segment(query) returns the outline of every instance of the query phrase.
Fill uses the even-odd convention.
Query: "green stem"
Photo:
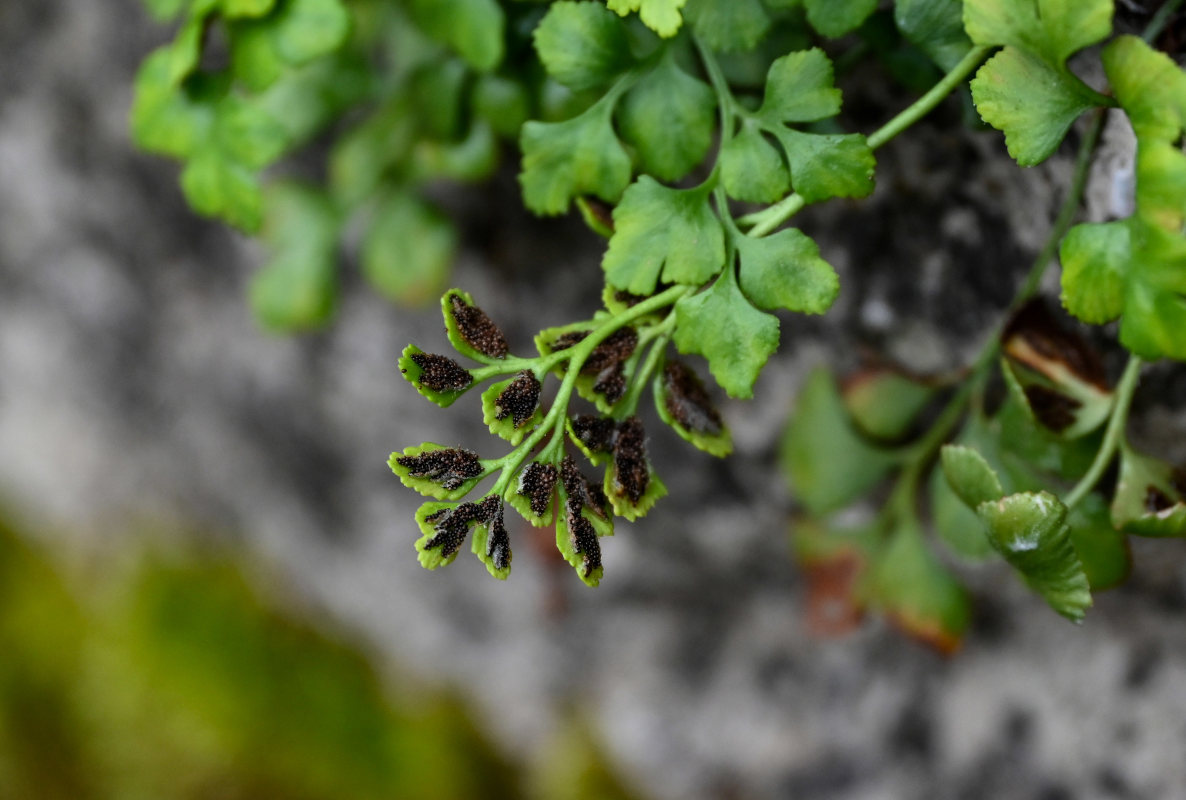
[[[895,527],[890,521],[895,520],[900,523],[910,520],[917,520],[918,516],[916,505],[916,499],[922,472],[921,468],[915,468],[913,463],[902,472],[895,483],[890,495],[878,517],[887,529]]]
[[[577,344],[561,352],[568,357],[568,365],[564,379],[548,413],[540,424],[525,441],[502,460],[502,472],[491,493],[504,497],[511,480],[532,451],[552,429],[556,435],[544,452],[550,456],[558,457],[557,448],[562,449],[564,421],[567,415],[567,407],[582,366],[595,348],[610,335],[633,320],[671,304],[690,292],[693,287],[677,285],[639,303],[608,319]]]
[[[1124,437],[1124,431],[1132,401],[1139,378],[1141,359],[1135,355],[1131,355],[1122,377],[1116,389],[1114,402],[1102,444],[1088,471],[1064,499],[1064,503],[1068,509],[1072,508],[1085,498],[1100,480],[1114,456]]]
[[[561,397],[558,395],[548,416],[539,427],[545,432],[550,427],[552,431],[551,437],[546,445],[540,453],[540,461],[547,463],[557,463],[562,459],[564,447],[565,425],[567,417],[567,406],[571,393],[571,389],[563,396],[563,403],[566,413],[558,414],[551,413],[558,407]]]
[[[710,178],[715,180],[720,170],[720,154],[734,136],[735,118],[740,110],[714,54],[698,37],[693,37],[696,47],[717,99],[721,131],[716,160]],[[713,196],[720,218],[729,226],[734,225],[723,186],[718,183],[713,190]]]
[[[875,150],[887,143],[931,111],[971,74],[987,58],[993,47],[974,47],[937,83],[920,98],[868,137],[867,141],[870,148]]]
[[[898,491],[909,493],[912,510],[914,488],[900,489],[905,485],[916,487],[923,471],[956,429],[971,403],[979,404],[993,364],[996,359],[1004,326],[1015,311],[1036,293],[1046,272],[1053,260],[1059,244],[1073,222],[1080,205],[1090,165],[1103,126],[1104,114],[1102,109],[1097,112],[1081,142],[1072,181],[1044,245],[1037,255],[1001,321],[997,323],[970,368],[970,374],[940,413],[925,436],[913,446],[894,491],[896,500]]]
[[[632,377],[630,387],[614,415],[618,419],[623,419],[634,414],[637,408],[641,395],[665,352],[675,325],[675,316],[673,312],[661,323],[653,328],[658,334],[645,359]]]
[[[508,375],[526,370],[530,370],[537,373],[544,372],[564,359],[555,357],[559,354],[553,354],[545,358],[526,358],[511,356],[499,361],[480,368],[469,370],[474,382],[477,384],[498,376]]]
[[[797,193],[793,193],[784,199],[762,211],[741,217],[737,222],[741,225],[754,225],[747,233],[754,238],[764,236],[776,229],[801,210],[807,204],[805,199]]]
[[[1073,223],[1081,203],[1092,159],[1099,141],[1105,117],[1104,110],[1100,109],[1096,113],[1081,141],[1070,186],[1043,246],[1035,258],[1001,321],[995,326],[990,337],[978,355],[973,367],[973,379],[966,384],[978,395],[983,389],[991,365],[996,359],[1004,326],[1013,313],[1037,293],[1044,275],[1054,260],[1059,244]]]
[[[469,370],[475,384],[500,376],[513,374],[526,370],[531,370],[540,379],[558,364],[570,359],[572,355],[571,350],[559,350],[548,355],[535,358],[509,357],[481,368]],[[595,322],[591,321],[587,323],[591,328],[595,326]]]
[[[1027,276],[1010,306],[1010,311],[1014,311],[1036,294],[1046,270],[1053,260],[1062,239],[1073,223],[1081,202],[1093,156],[1104,124],[1106,109],[1097,109],[1092,120],[1081,141],[1070,187],[1052,226],[1051,232],[1035,259]]]
[[[1183,0],[1168,0],[1158,10],[1151,19],[1142,35],[1143,41],[1150,43],[1160,34],[1172,16],[1178,9],[1181,5]]]
[[[648,326],[639,332],[639,347],[645,346],[649,342],[654,339],[662,337],[670,338],[670,334],[674,330],[675,322],[674,308],[662,321]]]
[[[720,147],[723,148],[725,144],[733,135],[734,119],[738,110],[736,100],[730,90],[714,54],[699,38],[694,36],[693,40],[717,98],[720,118],[721,136]]]
[[[610,114],[620,98],[644,75],[650,64],[639,64],[623,74],[600,99],[598,99],[590,109],[604,105],[608,105]]]
[[[986,59],[992,48],[984,47],[973,47],[963,59],[924,95],[868,137],[867,142],[870,148],[875,150],[882,146],[930,112],[973,71]],[[798,193],[794,193],[762,211],[741,217],[738,223],[752,227],[748,235],[757,237],[766,235],[780,226],[807,204]]]
[[[924,472],[941,447],[948,441],[965,415],[969,402],[983,389],[996,348],[985,346],[979,355],[972,369],[972,375],[962,383],[954,396],[950,399],[923,438],[911,446],[886,507],[886,512],[900,519],[916,517],[915,499],[920,481]],[[995,345],[995,335],[991,342]]]

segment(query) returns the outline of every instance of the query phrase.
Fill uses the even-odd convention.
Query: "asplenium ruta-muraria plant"
[[[697,448],[724,457],[732,443],[707,381],[677,354],[703,356],[713,381],[731,398],[746,398],[780,338],[777,311],[822,315],[840,292],[838,277],[810,236],[787,222],[806,205],[873,191],[877,150],[970,81],[971,99],[1020,165],[1033,165],[1052,155],[1080,115],[1089,115],[1073,183],[1051,234],[999,331],[960,380],[942,384],[888,371],[860,375],[842,390],[825,370],[809,376],[785,440],[784,461],[805,516],[796,524],[796,553],[852,613],[872,607],[939,645],[954,646],[968,620],[966,594],[929,544],[918,500],[925,495],[940,539],[960,557],[1002,556],[1059,612],[1077,620],[1097,589],[1124,576],[1126,534],[1183,535],[1186,513],[1181,475],[1125,443],[1124,424],[1142,359],[1186,358],[1186,159],[1181,148],[1186,75],[1150,43],[1181,5],[1167,2],[1141,38],[1114,35],[1110,0],[597,0],[533,3],[526,0],[152,0],[156,13],[185,19],[176,41],[149,57],[138,78],[133,126],[141,145],[185,160],[182,185],[195,207],[249,229],[260,225],[276,256],[252,288],[262,318],[290,327],[321,320],[331,310],[340,234],[355,217],[366,221],[360,260],[372,282],[397,298],[441,280],[453,235],[417,191],[429,179],[477,179],[493,169],[499,135],[518,143],[523,202],[541,216],[577,210],[606,238],[602,308],[585,320],[539,332],[531,352],[507,338],[467,292],[451,288],[441,299],[452,355],[405,349],[399,369],[422,395],[444,407],[469,390],[481,391],[483,414],[505,455],[425,443],[391,455],[390,466],[406,485],[432,498],[418,512],[420,560],[429,569],[451,562],[467,544],[498,578],[510,573],[513,544],[506,513],[556,529],[558,548],[587,584],[602,578],[601,540],[617,518],[641,518],[666,491],[647,456],[640,402],[654,403],[658,418]],[[1130,120],[1138,142],[1135,212],[1128,219],[1071,228],[1105,111]],[[843,130],[835,63],[877,51],[891,76],[930,89],[872,133]],[[1114,387],[1081,341],[1029,300],[1061,245],[1064,308],[1087,323],[1120,322],[1120,343],[1134,353],[1129,368]],[[326,187],[261,177],[260,170],[327,129],[331,135]],[[840,528],[834,517],[889,477],[896,481],[881,512],[859,529]],[[1071,56],[1096,46],[1106,85],[1089,86],[1067,64]],[[220,69],[203,66],[215,32],[230,58]],[[999,369],[1007,399],[991,410],[984,393]],[[1101,480],[1119,453],[1121,467],[1110,501]]]
[[[565,116],[579,100],[557,90],[528,60],[507,57],[529,46],[530,30],[543,8],[529,3],[469,0],[143,0],[155,18],[181,21],[175,40],[148,55],[137,74],[130,124],[138,146],[182,161],[181,188],[193,209],[261,237],[271,257],[253,279],[249,299],[259,321],[270,329],[297,330],[320,326],[335,314],[339,282],[339,252],[348,251],[374,289],[402,304],[431,303],[445,287],[458,238],[451,223],[423,191],[432,181],[479,181],[495,172],[503,143],[515,140],[524,119]]]

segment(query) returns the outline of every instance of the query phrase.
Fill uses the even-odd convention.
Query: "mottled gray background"
[[[84,560],[120,552],[143,530],[218,531],[244,541],[285,578],[290,591],[326,609],[371,643],[377,655],[434,681],[461,685],[508,752],[531,756],[574,706],[584,710],[617,765],[642,791],[657,798],[968,798],[1169,798],[1186,796],[1186,572],[1181,542],[1140,543],[1130,584],[1101,596],[1081,628],[1063,622],[1001,565],[959,568],[977,592],[977,615],[963,652],[946,660],[902,638],[876,619],[845,640],[813,640],[802,623],[803,585],[788,556],[789,493],[773,467],[774,442],[808,366],[823,361],[852,367],[862,353],[884,353],[922,371],[958,366],[974,351],[1042,240],[1071,167],[1065,155],[1025,172],[1005,160],[999,135],[961,130],[957,102],[881,154],[877,194],[865,203],[834,203],[802,218],[842,274],[843,297],[825,319],[784,319],[783,349],[761,377],[754,402],[727,404],[739,452],[719,463],[654,426],[651,447],[671,494],[643,522],[622,525],[605,546],[606,580],[590,591],[518,528],[514,575],[501,584],[468,555],[440,574],[421,570],[413,551],[415,495],[399,486],[384,464],[388,452],[426,439],[491,449],[473,396],[445,413],[416,397],[394,366],[402,345],[444,346],[438,313],[396,311],[350,278],[338,322],[325,333],[286,339],[260,333],[244,303],[244,286],[261,255],[252,243],[187,211],[176,185],[176,166],[133,151],[125,123],[135,65],[168,31],[149,25],[135,0],[0,3],[0,498],[45,528],[63,559]],[[521,214],[512,174],[486,189],[448,195],[465,231],[456,277],[525,350],[533,330],[594,310],[600,244],[574,220],[534,221]],[[1186,371],[1154,366],[1138,402],[1138,435],[1180,455],[1186,447]],[[846,98],[858,121],[873,126],[891,102],[855,79]],[[1120,150],[1092,186],[1098,213],[1124,160]]]

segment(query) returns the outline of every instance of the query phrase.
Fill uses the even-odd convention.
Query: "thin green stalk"
[[[722,72],[714,54],[698,37],[693,37],[699,55],[717,99],[721,134],[716,158],[710,179],[715,181],[720,171],[720,154],[734,135],[735,119],[739,110],[735,99]],[[713,190],[713,197],[719,215],[728,227],[733,225],[726,195],[722,186],[718,183]]]
[[[1139,378],[1141,359],[1135,355],[1131,355],[1115,393],[1112,409],[1101,446],[1088,471],[1063,500],[1068,509],[1072,508],[1085,498],[1100,480],[1114,456],[1124,437],[1124,431],[1132,401]]]
[[[737,112],[736,100],[730,90],[714,54],[698,37],[692,37],[713,89],[717,97],[720,120],[721,136],[720,147],[724,147],[725,143],[732,137],[735,117]]]
[[[918,516],[916,505],[916,499],[922,471],[912,463],[902,471],[895,483],[890,495],[878,517],[880,522],[887,527],[897,527],[889,524],[892,519],[900,523],[911,520],[917,520]]]
[[[947,403],[922,439],[911,445],[886,507],[886,513],[894,515],[900,519],[916,516],[915,503],[918,487],[925,470],[940,449],[949,439],[966,413],[969,403],[983,388],[995,351],[996,336],[991,340],[994,346],[983,348],[972,368],[972,375],[963,382],[957,392]]]
[[[639,331],[638,348],[642,347],[652,340],[661,337],[669,337],[674,328],[675,322],[674,308],[661,321],[648,326]]]
[[[1158,10],[1151,19],[1142,35],[1143,40],[1150,43],[1160,34],[1172,16],[1182,4],[1183,0],[1167,0]]]
[[[743,226],[749,224],[754,225],[746,234],[755,237],[764,236],[776,229],[801,210],[807,204],[805,199],[797,193],[793,193],[764,211],[741,217],[737,222]]]
[[[924,95],[868,137],[867,142],[870,148],[875,150],[882,146],[930,112],[973,71],[986,59],[992,48],[984,47],[975,47],[949,72]],[[741,217],[738,223],[751,227],[748,235],[757,237],[764,236],[779,227],[807,204],[798,193],[794,193],[762,211]]]
[[[979,393],[986,382],[989,367],[995,359],[1000,346],[1000,337],[1004,326],[1015,311],[1036,294],[1046,272],[1054,260],[1059,244],[1073,223],[1081,203],[1091,163],[1098,143],[1104,120],[1104,113],[1101,108],[1096,113],[1081,141],[1071,182],[1044,245],[1036,256],[1002,320],[995,326],[989,339],[979,353],[972,369],[973,379],[966,384]]]
[[[563,398],[563,406],[566,412],[558,414],[553,413],[560,405],[560,396],[558,395],[546,419],[541,424],[540,428],[545,431],[550,427],[553,432],[547,444],[540,453],[540,461],[547,463],[554,463],[559,462],[563,454],[565,427],[567,416],[567,405],[571,395],[571,387]]]
[[[1093,156],[1105,121],[1105,109],[1097,109],[1081,141],[1071,184],[1053,224],[1051,232],[1034,262],[1026,278],[1010,306],[1010,311],[1015,310],[1036,294],[1046,270],[1053,260],[1062,239],[1073,223],[1081,202]]]
[[[887,143],[900,133],[914,124],[931,111],[971,74],[988,56],[993,48],[987,47],[974,47],[937,83],[920,98],[868,137],[867,141],[870,148],[875,150]]]
[[[622,75],[593,106],[598,106],[606,104],[613,108],[618,101],[645,73],[649,64],[639,64]]]
[[[651,329],[658,333],[646,356],[632,378],[629,390],[619,404],[619,409],[615,414],[616,418],[622,419],[635,413],[642,393],[665,352],[675,326],[675,316],[672,312],[664,321]]]
[[[916,486],[924,469],[955,430],[970,404],[978,405],[1000,347],[1000,337],[1004,326],[1015,311],[1035,294],[1057,251],[1059,244],[1074,220],[1081,203],[1092,158],[1098,143],[1104,120],[1103,110],[1098,110],[1081,141],[1071,184],[1044,244],[1033,262],[1002,320],[998,322],[970,368],[970,374],[940,413],[924,437],[911,447],[911,451],[894,491],[896,500],[901,485]],[[913,490],[901,489],[906,492],[913,498]]]
[[[554,365],[564,360],[561,356],[563,351],[545,358],[526,358],[510,356],[483,367],[470,370],[474,383],[480,383],[495,377],[517,373],[527,369],[537,373],[546,372]]]

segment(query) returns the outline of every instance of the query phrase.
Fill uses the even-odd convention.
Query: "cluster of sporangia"
[[[602,337],[581,359],[568,353],[606,323],[606,319],[539,334],[540,357],[527,359],[512,356],[504,333],[465,294],[454,289],[444,296],[442,306],[449,338],[459,352],[485,365],[471,370],[449,357],[407,347],[400,362],[401,372],[422,395],[445,407],[485,379],[513,374],[512,378],[496,384],[483,395],[484,416],[492,431],[519,446],[502,459],[484,460],[471,450],[428,443],[391,455],[390,466],[405,485],[442,502],[427,502],[416,515],[423,534],[417,544],[422,564],[431,569],[451,562],[473,530],[472,548],[495,577],[506,578],[513,556],[503,506],[508,502],[535,526],[550,525],[556,508],[557,547],[587,584],[596,585],[603,571],[599,536],[612,534],[614,513],[631,520],[643,515],[666,491],[648,463],[645,428],[630,403],[623,403],[633,382],[653,377],[638,367],[639,331],[632,325],[623,325]],[[661,416],[685,436],[722,436],[725,429],[720,415],[697,375],[682,362],[650,360]],[[568,414],[568,394],[563,389],[546,418],[541,411],[542,377],[552,370],[609,414]],[[605,481],[600,485],[586,476],[566,451],[565,434],[595,465],[607,463]],[[477,502],[458,502],[484,478],[496,472],[501,475],[491,492]],[[620,303],[640,299],[618,297]]]

